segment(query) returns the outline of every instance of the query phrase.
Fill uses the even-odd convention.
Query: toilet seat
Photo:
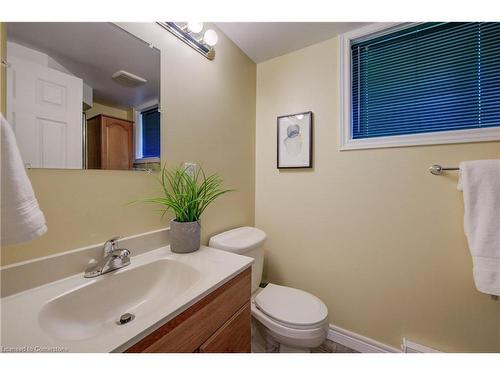
[[[268,335],[269,335],[280,344],[280,351],[283,345],[305,351],[306,352],[311,348],[317,347],[322,344],[327,336],[329,325],[327,315],[324,320],[316,323],[308,322],[311,324],[302,324],[286,323],[281,320],[276,319],[264,312],[261,307],[257,307],[256,299],[260,300],[263,305],[262,298],[257,297],[268,289],[270,284],[263,289],[259,289],[252,297],[251,304],[251,313],[253,318],[265,328]],[[268,295],[269,290],[264,296],[265,301],[269,296],[273,296],[275,289]],[[280,316],[281,319],[284,317]],[[304,293],[303,291],[298,291]]]
[[[269,319],[279,325],[297,330],[313,330],[319,328],[323,328],[328,318],[328,311],[326,305],[318,298],[311,294],[301,290],[269,283],[266,287],[259,292],[254,298],[254,302],[255,308]]]

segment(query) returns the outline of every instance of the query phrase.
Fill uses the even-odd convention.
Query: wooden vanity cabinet
[[[95,169],[128,170],[133,168],[134,155],[133,142],[134,122],[110,116],[102,115],[98,115],[87,120],[86,135],[87,159],[87,169]]]
[[[236,276],[141,340],[125,351],[130,353],[145,352],[170,353],[175,352],[228,353],[232,352],[239,353],[251,353],[251,312],[250,307],[251,285],[251,268],[247,268]]]
[[[247,303],[221,327],[205,342],[199,347],[199,352],[206,353],[227,353],[231,352],[236,353],[243,353],[250,352],[251,322],[251,315],[250,304]]]

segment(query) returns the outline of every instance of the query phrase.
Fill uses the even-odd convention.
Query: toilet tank
[[[266,234],[262,230],[252,227],[241,227],[221,233],[210,238],[209,246],[218,249],[246,256],[254,258],[254,262],[252,265],[252,293],[257,290],[261,282],[262,278],[264,252],[262,246],[266,239]]]

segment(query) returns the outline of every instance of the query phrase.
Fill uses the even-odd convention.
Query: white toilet
[[[264,256],[263,245],[266,239],[266,234],[261,230],[251,227],[242,227],[216,235],[210,239],[209,246],[215,248],[255,258],[252,267],[252,300],[251,311],[253,318],[253,323],[252,351],[257,352],[271,351],[273,347],[279,347],[279,352],[307,352],[323,343],[326,338],[329,326],[328,319],[328,311],[326,305],[316,296],[301,290],[269,283],[263,288],[258,288],[261,282]]]

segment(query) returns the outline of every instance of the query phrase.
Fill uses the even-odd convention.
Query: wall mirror
[[[156,169],[160,162],[160,51],[112,23],[33,23],[7,23],[7,118],[14,131],[26,168],[110,169],[133,170],[145,170]]]

